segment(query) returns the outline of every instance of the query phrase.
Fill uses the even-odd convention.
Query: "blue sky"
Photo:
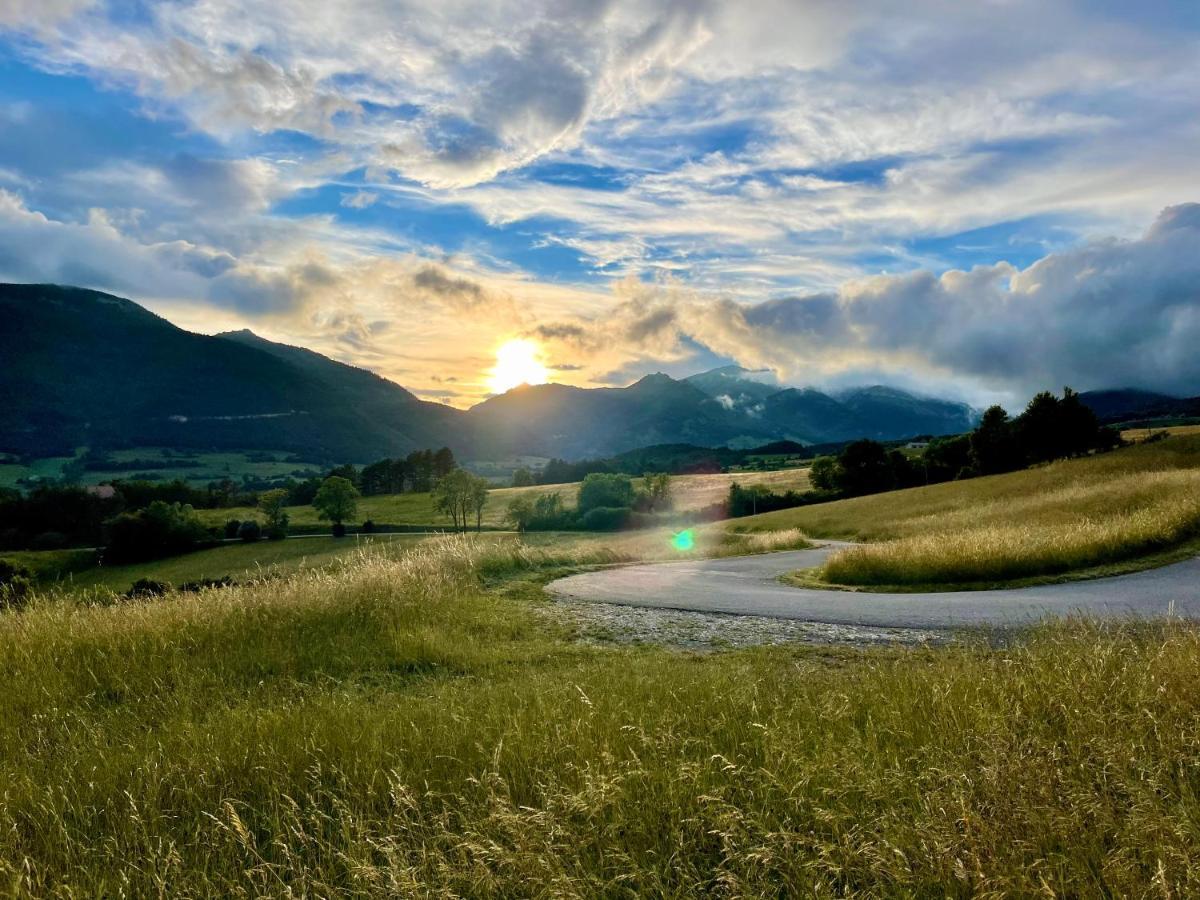
[[[584,385],[618,383],[651,370],[681,374],[728,362],[772,369],[783,382],[834,386],[878,380],[984,403],[1067,382],[1089,389],[1117,383],[1198,394],[1196,266],[1198,233],[1188,204],[1200,199],[1200,6],[1190,2],[1113,3],[1017,0],[984,4],[582,0],[408,2],[288,0],[0,0],[0,279],[78,283],[130,296],[185,327],[207,331],[243,327],[371,368],[429,397],[465,406],[487,395],[486,371],[504,340],[535,338],[556,379]]]

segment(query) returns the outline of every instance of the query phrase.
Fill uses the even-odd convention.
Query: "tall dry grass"
[[[1046,627],[1007,649],[970,645],[941,650],[811,653],[778,649],[694,657],[655,649],[599,648],[577,645],[520,602],[502,599],[480,585],[501,573],[614,559],[603,546],[556,549],[449,538],[393,554],[374,551],[327,570],[155,601],[81,606],[65,597],[39,599],[24,611],[0,615],[0,891],[35,897],[468,896],[472,897],[1192,895],[1200,891],[1200,697],[1194,689],[1200,631],[1180,624],[1156,628]]]
[[[1121,562],[1162,551],[1200,537],[1200,471],[1146,472],[1101,482],[1081,482],[1031,496],[993,502],[947,514],[915,518],[907,525],[913,536],[845,549],[833,555],[822,568],[820,577],[834,583],[858,585],[906,585],[999,582],[1087,569]]]

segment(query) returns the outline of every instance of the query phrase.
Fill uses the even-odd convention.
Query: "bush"
[[[171,589],[170,583],[146,578],[140,578],[134,582],[130,589],[123,595],[129,599],[142,599],[163,596]]]
[[[262,536],[262,529],[258,522],[253,520],[248,520],[241,523],[236,536],[241,540],[248,543],[253,543],[259,541]]]
[[[0,559],[0,608],[19,606],[24,600],[32,586],[33,579],[32,575],[28,569],[9,560]]]
[[[632,507],[635,498],[632,480],[629,475],[617,474],[593,473],[586,476],[581,483],[578,494],[577,509],[580,514],[585,514],[590,510],[598,508],[615,508]]]
[[[339,538],[346,536],[346,529],[344,524],[340,522],[335,522],[332,527],[332,537]]]
[[[237,519],[229,519],[224,526],[224,537],[228,539],[234,539],[238,537],[242,522]]]
[[[373,520],[368,519],[362,523],[360,530],[361,533],[368,534],[373,534],[376,530],[376,526]]]
[[[144,510],[120,515],[106,523],[107,538],[104,561],[121,563],[148,560],[185,552],[194,549],[196,545],[209,539],[209,534],[190,506],[155,501]]]
[[[596,507],[589,510],[580,517],[579,524],[582,529],[589,531],[616,531],[628,525],[632,514],[632,509],[628,507]]]
[[[215,579],[203,578],[187,582],[179,585],[178,590],[182,592],[197,593],[203,590],[217,588],[233,587],[236,583],[230,576],[223,576]]]

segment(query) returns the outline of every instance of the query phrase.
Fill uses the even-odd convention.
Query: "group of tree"
[[[1032,465],[1112,449],[1121,443],[1119,432],[1101,426],[1095,415],[1069,387],[1060,398],[1048,391],[1037,394],[1018,417],[1012,419],[1000,405],[987,409],[976,429],[969,434],[932,439],[919,458],[913,458],[896,449],[889,450],[875,441],[863,440],[847,445],[837,457],[821,457],[814,461],[809,476],[815,488],[849,497],[920,485],[1013,471]]]
[[[481,530],[483,511],[487,502],[490,484],[486,479],[459,468],[439,479],[433,491],[434,507],[438,512],[451,518],[456,530],[466,531],[472,518],[477,531]]]
[[[201,522],[190,505],[155,501],[144,509],[120,514],[105,523],[104,562],[109,563],[127,563],[160,558],[190,551],[198,545],[212,541],[212,534]]]
[[[438,482],[457,469],[457,464],[452,452],[447,446],[435,451],[426,449],[415,451],[402,458],[385,458],[366,466],[356,475],[352,472],[333,472],[352,481],[363,496],[368,496],[414,492],[422,493],[431,491]]]
[[[577,490],[576,504],[573,509],[565,507],[561,491],[551,490],[532,496],[519,496],[509,503],[507,514],[508,521],[519,531],[571,530],[608,531],[658,521],[656,514],[668,513],[673,505],[671,476],[663,473],[647,473],[640,488],[635,485],[631,476],[621,473],[589,473],[582,479]]]

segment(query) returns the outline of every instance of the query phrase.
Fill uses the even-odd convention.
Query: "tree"
[[[1030,462],[1043,462],[1059,458],[1065,454],[1058,397],[1048,391],[1042,391],[1033,397],[1016,423],[1017,433],[1022,447]]]
[[[534,479],[531,471],[528,468],[522,467],[515,470],[512,477],[512,487],[527,487],[534,485]]]
[[[470,514],[474,513],[476,521],[477,530],[481,530],[482,513],[490,486],[486,479],[474,475],[462,469],[455,469],[440,480],[433,491],[433,500],[437,511],[451,518],[456,530],[466,530]]]
[[[409,454],[405,459],[412,491],[420,493],[429,492],[432,487],[434,468],[434,453],[429,450],[418,450]]]
[[[971,443],[969,434],[936,438],[930,442],[923,454],[924,472],[929,483],[949,481],[974,475],[971,462]]]
[[[191,506],[154,501],[146,508],[135,513],[124,513],[106,522],[106,539],[105,562],[131,562],[159,558],[185,552],[194,548],[196,544],[210,539],[210,534],[199,520]]]
[[[469,497],[469,506],[475,515],[477,533],[481,531],[482,513],[487,502],[490,485],[488,481],[481,477],[472,475],[470,480]]]
[[[643,477],[643,487],[647,500],[646,505],[650,511],[666,511],[671,509],[673,504],[671,476],[666,473],[645,473]]]
[[[469,501],[468,496],[470,475],[464,470],[458,469],[441,479],[433,490],[434,507],[438,512],[451,518],[455,530],[465,530],[467,513]]]
[[[392,472],[394,461],[390,459],[382,459],[363,468],[359,476],[359,490],[365,496],[372,496],[398,492],[391,489],[392,485]]]
[[[359,473],[355,466],[351,464],[345,464],[334,468],[329,472],[327,477],[340,477],[345,479],[357,488],[359,483]]]
[[[890,489],[893,485],[893,473],[886,449],[880,443],[870,440],[860,440],[849,445],[840,453],[839,462],[841,470],[840,486],[843,491],[851,496],[880,492]]]
[[[972,466],[979,475],[986,475],[1007,472],[1021,468],[1024,463],[1012,424],[1006,411],[1000,405],[995,405],[986,410],[978,426],[970,436],[970,449]]]
[[[446,476],[452,471],[458,467],[452,451],[447,447],[442,447],[433,454],[431,462],[433,480],[439,480]]]
[[[237,537],[244,542],[251,543],[259,541],[262,535],[262,529],[258,522],[254,520],[248,520],[241,523],[238,532]]]
[[[259,498],[258,508],[264,517],[267,537],[272,540],[279,540],[286,537],[289,523],[289,516],[284,507],[288,494],[285,489],[279,488],[263,492]]]
[[[357,499],[360,493],[349,480],[340,476],[329,476],[321,485],[312,503],[321,520],[327,520],[333,522],[333,535],[341,536],[345,534],[344,521],[354,516],[357,510]]]
[[[524,533],[528,528],[534,517],[534,502],[528,497],[516,497],[508,504],[506,514],[505,521],[511,524],[519,532]]]
[[[602,507],[616,508],[621,507],[632,507],[634,499],[634,489],[630,476],[621,474],[591,473],[584,478],[578,492],[577,510],[580,515],[586,514],[590,509]]]
[[[837,459],[831,456],[822,456],[815,459],[810,468],[809,477],[811,484],[815,489],[823,491],[836,491],[840,489],[841,477],[841,469]]]

